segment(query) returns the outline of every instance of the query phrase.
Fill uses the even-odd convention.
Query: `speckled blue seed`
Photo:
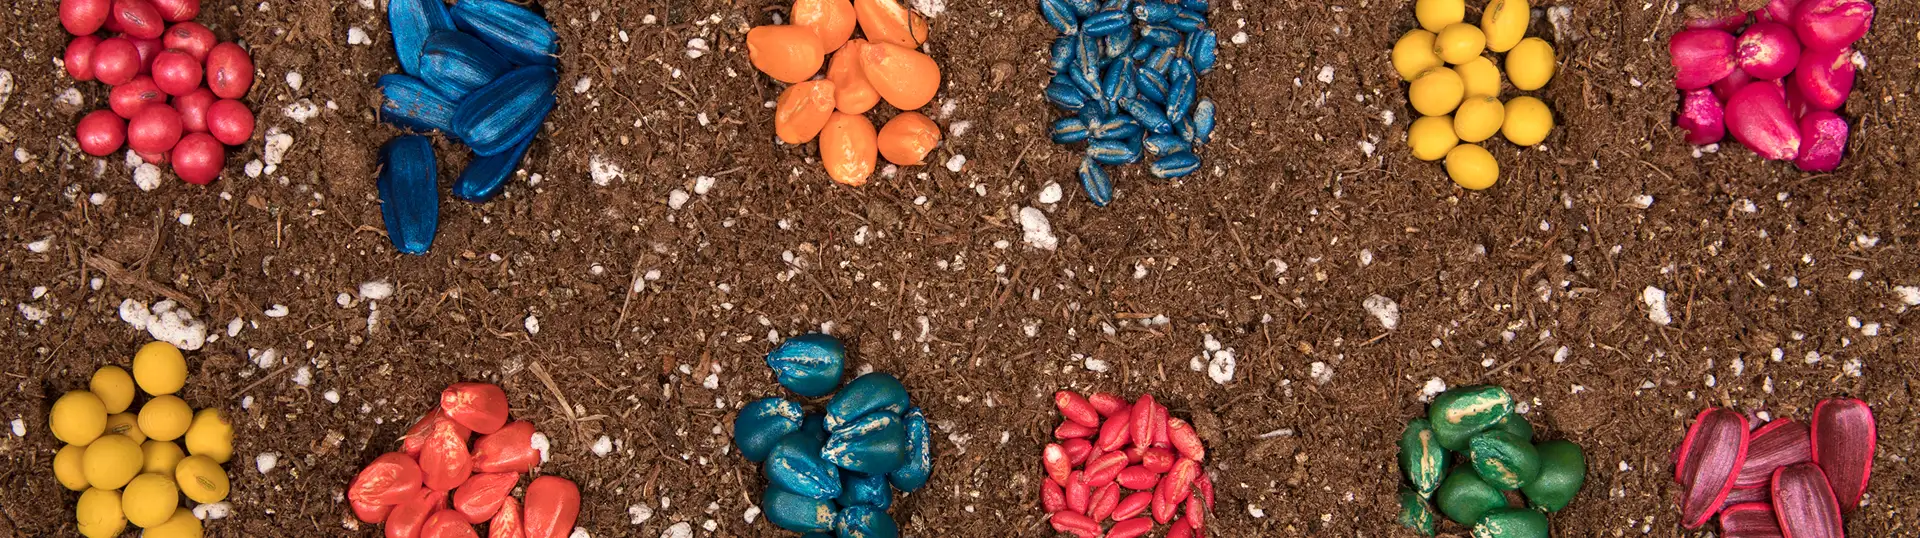
[[[785,437],[771,450],[766,462],[764,472],[771,485],[807,497],[819,499],[832,499],[840,496],[842,486],[839,468],[825,460],[822,455],[823,444],[817,442],[813,436],[804,432],[796,432]]]
[[[1051,47],[1050,70],[1054,73],[1061,73],[1070,68],[1075,59],[1075,39],[1071,37],[1056,38]]]
[[[1086,141],[1091,137],[1085,119],[1080,117],[1068,117],[1055,121],[1051,133],[1052,141],[1057,144],[1068,144]]]
[[[1124,12],[1133,0],[1105,0],[1101,5],[1101,9],[1105,11],[1120,11]]]
[[[1207,27],[1207,22],[1204,16],[1195,13],[1190,11],[1180,10],[1173,17],[1168,24],[1181,32],[1190,33],[1202,30]]]
[[[1122,165],[1138,161],[1140,153],[1132,147],[1124,140],[1111,139],[1103,140],[1097,139],[1090,142],[1087,151],[1087,155],[1097,162],[1107,165]]]
[[[1200,164],[1197,156],[1189,152],[1180,152],[1161,157],[1153,162],[1149,170],[1156,178],[1169,179],[1187,176],[1198,170]]]
[[[1070,35],[1076,34],[1080,31],[1079,14],[1074,12],[1073,8],[1064,0],[1041,0],[1041,12],[1045,20],[1058,31],[1063,34]]]
[[[1065,78],[1056,78],[1054,83],[1050,85],[1045,92],[1049,102],[1064,110],[1071,111],[1078,111],[1086,107],[1086,96],[1071,81]]]
[[[1211,30],[1203,30],[1189,36],[1186,47],[1188,55],[1191,59],[1197,71],[1202,74],[1210,73],[1217,64],[1217,35]]]
[[[820,451],[823,459],[842,469],[876,475],[883,475],[897,469],[906,462],[906,431],[903,422],[897,414],[882,411],[867,414],[838,429]]]
[[[1180,5],[1185,10],[1201,14],[1207,13],[1210,9],[1210,4],[1209,0],[1181,0]]]
[[[897,525],[885,510],[867,506],[856,506],[843,509],[836,524],[838,538],[898,538],[899,532]]]
[[[1119,140],[1125,140],[1137,138],[1143,135],[1144,129],[1138,122],[1130,117],[1120,116],[1125,119],[1124,123],[1117,127],[1106,131],[1102,139]]]
[[[1179,52],[1175,48],[1169,47],[1160,47],[1156,46],[1155,50],[1143,66],[1165,75],[1170,68],[1173,60],[1179,56]]]
[[[1156,49],[1154,45],[1138,39],[1133,39],[1131,47],[1126,57],[1132,59],[1138,64],[1144,64],[1150,57]]]
[[[733,435],[737,446],[743,457],[754,462],[761,462],[766,460],[771,450],[786,436],[800,430],[805,416],[804,409],[798,404],[779,397],[761,399],[750,403],[739,412],[733,424]]]
[[[909,492],[918,490],[928,482],[932,469],[931,434],[928,422],[921,408],[910,408],[904,418],[907,435],[906,460],[901,467],[888,474],[887,478],[894,488]]]
[[[842,483],[842,492],[837,501],[841,507],[865,506],[874,507],[884,511],[891,507],[892,493],[886,475],[869,475],[852,471],[843,471],[841,475]]]
[[[1102,11],[1084,20],[1081,24],[1081,32],[1086,35],[1100,37],[1112,35],[1129,30],[1131,20],[1126,13],[1119,11]]]
[[[1136,42],[1135,34],[1130,31],[1122,31],[1103,38],[1103,57],[1111,59],[1125,57],[1132,51]]]
[[[1085,157],[1077,171],[1077,175],[1084,190],[1092,203],[1099,207],[1104,207],[1113,201],[1114,191],[1109,175],[1102,166],[1090,157]]]
[[[907,390],[897,377],[884,372],[873,372],[858,377],[840,390],[828,404],[825,421],[828,432],[840,433],[853,421],[874,412],[884,412],[898,415],[905,412],[910,403]]]
[[[1215,116],[1216,108],[1214,103],[1209,99],[1202,99],[1196,105],[1188,122],[1189,128],[1186,130],[1189,142],[1195,145],[1201,145],[1209,142],[1214,131],[1216,121]]]
[[[1191,63],[1186,58],[1177,58],[1173,64],[1168,74],[1169,90],[1166,105],[1166,116],[1169,121],[1178,122],[1185,121],[1196,99],[1197,88],[1196,77]]]
[[[1082,116],[1087,119],[1090,138],[1097,139],[1104,139],[1113,138],[1109,133],[1123,128],[1128,123],[1128,118],[1120,115],[1100,115],[1086,114]]]
[[[766,357],[766,362],[775,372],[779,383],[796,393],[808,397],[819,397],[831,393],[838,385],[844,370],[845,348],[839,340],[829,335],[814,333],[794,337],[785,341]]]
[[[809,412],[805,417],[799,432],[807,435],[811,438],[818,444],[823,444],[830,438],[825,426],[825,414],[821,412]]]
[[[1077,88],[1090,98],[1095,98],[1101,95],[1099,80],[1101,73],[1100,53],[1097,39],[1082,35],[1076,37],[1076,54],[1074,67],[1071,78]]]
[[[1165,22],[1172,18],[1178,9],[1174,5],[1159,1],[1143,1],[1135,4],[1132,11],[1135,19],[1145,23],[1154,24]]]
[[[1164,104],[1167,96],[1168,86],[1164,76],[1152,69],[1137,69],[1134,76],[1136,92],[1142,97],[1155,103]]]
[[[1144,99],[1133,99],[1122,104],[1126,111],[1146,130],[1155,134],[1162,134],[1171,133],[1173,129],[1172,121],[1157,107],[1152,103]]]
[[[1163,156],[1191,150],[1191,145],[1183,138],[1174,134],[1156,134],[1145,137],[1144,146],[1147,151],[1156,156]]]
[[[1099,11],[1100,7],[1096,0],[1066,0],[1067,4],[1072,6],[1073,10],[1077,17],[1083,19]]]
[[[1136,96],[1138,91],[1133,76],[1136,68],[1131,59],[1121,59],[1110,62],[1103,75],[1102,80],[1103,96],[1105,100],[1117,103],[1131,99]]]
[[[1183,36],[1179,30],[1170,26],[1162,25],[1148,25],[1141,32],[1141,39],[1161,47],[1171,47],[1179,44]]]
[[[783,529],[799,533],[818,532],[833,532],[838,518],[839,509],[833,500],[816,499],[783,490],[776,486],[769,486],[763,494],[761,507],[769,522]]]

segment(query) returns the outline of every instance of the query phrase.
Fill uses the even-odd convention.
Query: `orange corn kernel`
[[[835,182],[856,187],[864,185],[876,168],[877,134],[872,124],[863,116],[835,112],[827,122],[820,135],[821,160],[829,175]]]
[[[818,36],[823,52],[832,52],[841,48],[853,34],[857,23],[857,17],[850,0],[796,0],[793,5],[791,15],[793,24],[808,29]]]
[[[870,41],[889,43],[909,48],[916,48],[929,39],[930,29],[924,16],[905,7],[895,0],[854,0],[854,6],[860,27]]]
[[[939,67],[931,57],[912,49],[888,43],[869,43],[860,52],[864,74],[877,93],[890,104],[904,111],[917,110],[930,102],[939,89],[941,76]]]
[[[860,59],[860,51],[869,44],[863,39],[852,39],[847,42],[837,54],[830,60],[826,78],[834,82],[836,90],[834,97],[837,109],[848,114],[864,114],[878,104],[880,97],[866,78]]]
[[[824,63],[825,54],[821,47],[819,38],[811,31],[803,27],[788,25],[765,25],[751,29],[747,35],[747,46],[751,63],[758,69],[774,79],[791,84],[805,81],[818,72]]]
[[[805,144],[817,136],[830,118],[834,109],[835,84],[827,80],[815,80],[789,86],[779,97],[775,114],[776,133],[783,142],[794,145]]]
[[[942,135],[939,127],[933,120],[918,112],[905,112],[891,119],[880,131],[878,137],[879,152],[891,163],[902,166],[914,166],[924,164],[926,156],[932,152],[940,143]]]

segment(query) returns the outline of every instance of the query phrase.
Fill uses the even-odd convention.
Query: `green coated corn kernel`
[[[1509,507],[1508,499],[1501,491],[1486,483],[1475,473],[1468,469],[1455,468],[1449,474],[1435,494],[1435,504],[1440,512],[1451,520],[1464,526],[1471,526],[1489,512]]]
[[[1429,421],[1425,419],[1416,419],[1409,422],[1400,442],[1399,464],[1413,485],[1415,491],[1423,497],[1431,496],[1440,485],[1446,474],[1449,451],[1440,446]]]
[[[1472,438],[1469,443],[1469,459],[1474,469],[1487,484],[1502,490],[1515,490],[1535,480],[1539,475],[1541,467],[1540,455],[1529,440],[1518,437],[1511,433],[1496,430],[1484,432]]]
[[[1411,489],[1403,487],[1399,493],[1399,497],[1401,509],[1399,520],[1402,525],[1417,532],[1423,536],[1433,536],[1435,532],[1436,516],[1421,494]]]
[[[1447,449],[1457,451],[1465,448],[1467,441],[1475,435],[1493,427],[1512,413],[1513,401],[1511,395],[1501,387],[1489,385],[1481,385],[1450,390],[1437,397],[1431,406],[1429,418],[1441,445]]]
[[[1508,508],[1493,511],[1487,514],[1479,521],[1472,526],[1472,537],[1477,538],[1550,538],[1550,529],[1547,519],[1543,513],[1528,509]]]
[[[1541,462],[1540,475],[1532,482],[1526,485],[1522,489],[1531,505],[1549,512],[1556,512],[1566,507],[1583,487],[1586,468],[1586,460],[1583,450],[1577,445],[1567,440],[1554,440],[1535,445]]]

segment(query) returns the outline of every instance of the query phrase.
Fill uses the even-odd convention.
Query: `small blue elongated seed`
[[[1171,47],[1179,44],[1182,34],[1179,30],[1170,26],[1158,25],[1148,25],[1141,33],[1141,38],[1160,47]]]
[[[1144,65],[1165,75],[1170,68],[1172,61],[1179,56],[1178,51],[1171,47],[1158,47],[1152,54]]]
[[[1156,24],[1164,22],[1172,18],[1177,10],[1173,5],[1160,1],[1144,1],[1136,4],[1133,8],[1134,17],[1139,21],[1151,24]]]
[[[1051,46],[1050,69],[1053,73],[1062,73],[1071,67],[1076,57],[1074,38],[1063,36],[1055,40]]]
[[[1086,141],[1091,137],[1086,121],[1082,118],[1076,117],[1068,117],[1056,120],[1051,131],[1052,141],[1057,144],[1068,144]]]
[[[471,92],[457,107],[453,116],[452,129],[477,155],[490,156],[504,152],[523,137],[540,129],[545,117],[555,105],[556,72],[551,66],[532,65],[516,69]]]
[[[1070,82],[1065,83],[1057,81],[1048,87],[1045,93],[1049,101],[1063,110],[1072,111],[1082,110],[1086,105],[1084,94]]]
[[[1211,73],[1217,63],[1217,36],[1213,30],[1202,30],[1189,36],[1186,46],[1187,53],[1197,71],[1201,74]]]
[[[380,107],[380,116],[382,121],[417,132],[440,131],[451,134],[454,113],[458,106],[441,95],[420,79],[402,74],[382,75],[378,80],[383,97]]]
[[[1085,35],[1075,36],[1076,42],[1076,59],[1074,73],[1074,80],[1081,90],[1089,97],[1101,96],[1099,81],[1101,73],[1101,54],[1097,39]]]
[[[508,151],[491,156],[475,156],[462,172],[453,187],[453,194],[457,197],[472,203],[483,203],[491,200],[503,192],[509,180],[529,149],[536,133],[529,133],[523,140],[515,144]]]
[[[1108,133],[1121,129],[1132,120],[1121,114],[1101,116],[1088,116],[1088,129],[1092,139],[1104,139],[1113,138]]]
[[[1181,10],[1167,23],[1179,31],[1189,33],[1199,31],[1207,27],[1207,20],[1202,16],[1186,10]]]
[[[1086,35],[1098,37],[1108,36],[1128,30],[1131,21],[1125,12],[1118,11],[1103,11],[1088,18],[1081,23],[1081,32]]]
[[[1139,69],[1135,76],[1135,84],[1138,94],[1157,104],[1164,104],[1167,98],[1168,86],[1164,76],[1158,72],[1151,69]]]
[[[1166,114],[1169,121],[1178,122],[1185,120],[1197,96],[1197,83],[1191,64],[1186,58],[1177,58],[1170,69],[1168,80],[1169,84]]]
[[[1071,6],[1077,18],[1084,18],[1090,16],[1099,11],[1100,7],[1098,3],[1094,0],[1066,0],[1067,4]]]
[[[1136,162],[1140,157],[1140,151],[1134,148],[1125,140],[1101,140],[1097,139],[1090,142],[1086,153],[1097,162],[1107,165],[1121,165]]]
[[[485,43],[463,32],[455,30],[438,30],[431,33],[423,45],[420,60],[420,79],[451,100],[458,101],[473,90],[485,85],[512,69],[512,64],[495,52]]]
[[[1078,168],[1077,174],[1083,188],[1092,202],[1098,207],[1104,207],[1113,201],[1114,192],[1110,177],[1101,165],[1090,157],[1086,157]]]
[[[1137,39],[1133,39],[1133,44],[1126,57],[1134,60],[1138,63],[1144,64],[1155,51],[1155,47],[1150,43]]]
[[[1119,127],[1105,132],[1103,139],[1116,140],[1131,140],[1139,137],[1143,134],[1144,130],[1139,123],[1130,119]]]
[[[1214,102],[1209,99],[1202,99],[1195,106],[1189,121],[1191,125],[1190,131],[1190,142],[1195,145],[1202,145],[1208,143],[1214,130],[1216,122],[1215,116],[1216,108]]]
[[[518,65],[555,65],[559,37],[547,19],[523,6],[504,0],[462,0],[453,5],[450,16],[457,27],[485,42],[500,54]]]
[[[1171,133],[1173,129],[1172,121],[1150,102],[1142,99],[1134,99],[1126,102],[1122,105],[1127,111],[1145,130],[1157,134],[1164,134]]]
[[[1106,0],[1101,6],[1101,10],[1112,11],[1126,11],[1126,8],[1133,0]]]
[[[1065,0],[1041,0],[1040,7],[1044,19],[1059,32],[1069,36],[1078,34],[1080,30],[1079,16]]]
[[[1201,14],[1207,13],[1210,9],[1210,4],[1209,0],[1180,0],[1181,9]]]
[[[388,26],[393,37],[397,59],[401,63],[403,72],[415,75],[420,75],[420,58],[426,39],[434,30],[454,30],[455,24],[442,0],[392,0],[387,7]]]
[[[1156,177],[1164,179],[1172,179],[1187,176],[1198,170],[1200,164],[1198,158],[1190,152],[1181,152],[1161,157],[1153,162],[1150,167],[1150,172]]]
[[[1131,53],[1137,40],[1134,33],[1130,31],[1122,31],[1103,38],[1103,57],[1110,59],[1126,57]]]
[[[1189,151],[1192,147],[1185,139],[1173,134],[1154,134],[1144,138],[1144,146],[1147,151],[1157,156],[1163,156],[1184,151]]]
[[[1138,93],[1131,74],[1136,70],[1130,59],[1121,59],[1109,63],[1102,78],[1103,98],[1108,101],[1117,102],[1131,98]]]
[[[906,429],[899,415],[883,411],[865,415],[844,426],[834,434],[820,450],[820,457],[842,469],[871,474],[886,474],[901,467],[906,462]]]

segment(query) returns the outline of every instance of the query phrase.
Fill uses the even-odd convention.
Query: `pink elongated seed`
[[[1837,398],[1822,401],[1816,405],[1810,425],[1813,440],[1812,460],[1825,472],[1843,512],[1849,513],[1857,508],[1870,480],[1873,459],[1877,448],[1877,424],[1871,408],[1861,400],[1849,398]]]
[[[1066,390],[1061,390],[1056,392],[1054,399],[1056,406],[1062,415],[1071,421],[1087,428],[1097,428],[1100,424],[1099,415],[1093,406],[1086,398],[1075,392]]]
[[[1092,488],[1102,487],[1113,482],[1118,475],[1127,466],[1126,457],[1121,453],[1116,452],[1105,454],[1095,460],[1090,461],[1083,474],[1083,480]]]
[[[1168,427],[1169,441],[1183,458],[1205,462],[1206,450],[1193,427],[1185,421],[1177,418],[1170,420]]]
[[[1853,61],[1855,54],[1852,48],[1820,49],[1809,50],[1803,55],[1792,79],[1792,88],[1797,89],[1808,108],[1820,110],[1836,110],[1843,106],[1853,90],[1857,72]]]
[[[1068,421],[1060,424],[1054,431],[1054,436],[1059,440],[1092,438],[1097,431],[1092,427],[1082,425],[1076,422]]]
[[[1124,520],[1133,518],[1147,511],[1152,503],[1153,493],[1148,491],[1138,491],[1123,498],[1118,502],[1111,516],[1117,520]]]
[[[1114,417],[1120,412],[1128,408],[1131,404],[1121,397],[1110,393],[1098,392],[1088,398],[1089,402],[1102,417]]]
[[[1783,87],[1769,83],[1753,83],[1743,88],[1730,99],[1726,106],[1726,122],[1731,133],[1736,139],[1762,157],[1771,160],[1791,160],[1799,156],[1802,140],[1798,127],[1793,120]]]
[[[1738,68],[1735,57],[1736,38],[1726,31],[1706,29],[1691,29],[1676,33],[1669,44],[1672,65],[1676,68],[1675,84],[1678,89],[1685,90],[1705,88],[1725,78]]]
[[[1090,455],[1094,452],[1094,448],[1091,442],[1085,439],[1069,439],[1060,443],[1064,450],[1068,458],[1068,462],[1073,466],[1079,466],[1084,464],[1088,460]]]
[[[1676,121],[1676,125],[1687,132],[1685,138],[1688,143],[1698,146],[1717,143],[1725,137],[1726,132],[1724,108],[1720,100],[1712,91],[1704,89],[1688,90],[1683,95],[1681,109]]]
[[[1719,508],[1732,489],[1739,469],[1746,459],[1749,441],[1746,417],[1736,412],[1722,408],[1710,408],[1697,415],[1683,442],[1680,508],[1682,512],[1682,525],[1689,529],[1698,528],[1711,518],[1715,509]]]
[[[1096,446],[1104,451],[1118,451],[1125,447],[1131,440],[1130,410],[1125,410],[1119,414],[1110,416],[1105,423],[1100,426]]]
[[[1134,403],[1130,417],[1132,440],[1133,444],[1138,447],[1149,446],[1153,440],[1155,431],[1153,421],[1154,410],[1157,404],[1151,395],[1143,395]]]
[[[1153,527],[1153,521],[1147,518],[1140,518],[1136,517],[1117,521],[1108,531],[1106,538],[1139,538],[1149,533]]]
[[[1058,512],[1067,509],[1065,493],[1061,485],[1050,478],[1043,480],[1041,494],[1041,502],[1043,510],[1048,513]]]
[[[1802,51],[1800,42],[1786,25],[1772,22],[1760,22],[1752,25],[1740,36],[1736,46],[1735,56],[1741,69],[1756,79],[1766,80],[1779,79],[1793,72],[1799,62]]]
[[[1109,483],[1094,493],[1088,515],[1096,522],[1102,522],[1107,520],[1115,510],[1120,499],[1120,485]]]
[[[1146,490],[1152,488],[1159,480],[1159,475],[1141,466],[1133,466],[1123,469],[1114,480],[1122,486],[1132,490]]]
[[[1073,467],[1064,447],[1058,444],[1048,444],[1043,450],[1043,467],[1050,478],[1056,482],[1064,485],[1068,480]]]
[[[1792,25],[1801,42],[1809,48],[1824,49],[1836,49],[1850,46],[1866,35],[1870,29],[1876,11],[1873,3],[1867,0],[1803,0],[1795,10]]]
[[[1074,534],[1081,538],[1095,538],[1099,536],[1100,530],[1099,523],[1080,513],[1072,511],[1053,512],[1050,516],[1050,523],[1055,531]]]
[[[1072,512],[1085,515],[1089,510],[1091,499],[1091,489],[1085,480],[1081,472],[1075,471],[1065,485],[1065,490],[1068,509]]]

